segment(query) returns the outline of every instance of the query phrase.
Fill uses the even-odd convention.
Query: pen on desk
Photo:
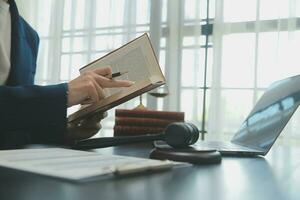
[[[125,72],[117,72],[110,75],[104,76],[107,78],[112,79],[116,77],[118,77],[124,74],[128,73],[128,71],[123,71]]]

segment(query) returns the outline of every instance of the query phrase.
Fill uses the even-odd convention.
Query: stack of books
[[[115,117],[114,136],[131,136],[136,135],[153,134],[162,133],[169,124],[175,122],[184,122],[184,112],[157,111],[151,110],[137,109],[133,110],[123,109],[116,109],[115,113]]]

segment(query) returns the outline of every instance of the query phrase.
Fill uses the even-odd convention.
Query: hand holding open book
[[[123,87],[124,85],[120,88],[105,88],[105,94],[97,94],[100,95],[106,95],[102,100],[92,104],[72,114],[68,118],[69,122],[90,116],[97,112],[102,112],[106,111],[131,99],[151,90],[164,84],[165,84],[165,79],[163,75],[147,34],[143,34],[143,35],[97,60],[80,69],[80,73],[91,73],[91,71],[102,70],[107,66],[111,66],[112,73],[119,72],[128,72],[113,80],[109,79],[108,81],[111,85],[112,82],[120,82],[120,80],[127,80],[136,83],[128,87]]]
[[[110,66],[99,68],[93,70],[87,71],[80,76],[73,80],[69,83],[68,106],[71,106],[79,104],[90,104],[95,103],[105,98],[104,88],[121,87],[128,87],[134,84],[134,82],[127,80],[115,80],[111,79],[112,75],[112,70]]]

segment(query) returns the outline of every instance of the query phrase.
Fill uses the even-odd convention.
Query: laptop
[[[221,154],[226,155],[266,155],[298,107],[300,100],[300,75],[277,81],[270,85],[254,107],[231,140],[230,142],[210,141],[200,141],[195,144],[194,147],[199,150],[203,150],[214,149],[218,150]]]

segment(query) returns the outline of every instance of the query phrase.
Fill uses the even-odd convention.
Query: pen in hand
[[[118,77],[127,73],[129,72],[127,71],[122,71],[124,72],[120,72],[112,73],[111,75],[107,75],[104,77],[111,79],[116,78],[114,77]]]

